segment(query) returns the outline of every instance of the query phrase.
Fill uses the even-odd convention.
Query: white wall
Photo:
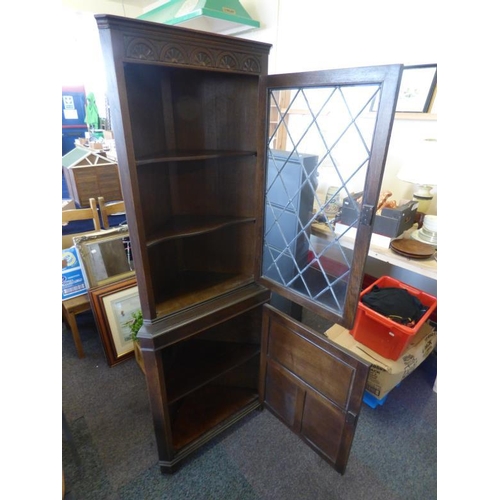
[[[96,99],[96,103],[101,117],[105,117],[105,103],[104,98],[106,91],[106,80],[104,63],[102,58],[98,30],[94,14],[110,14],[134,18],[140,15],[144,10],[140,5],[149,0],[126,0],[122,1],[116,0],[62,0],[62,7],[60,21],[61,39],[65,41],[61,45],[63,66],[62,73],[62,86],[83,85],[87,93],[94,92]]]
[[[143,12],[143,8],[139,6],[142,1],[112,0],[62,0],[63,9],[86,12],[119,15],[127,17],[136,17]]]
[[[420,64],[436,61],[437,31],[432,23],[435,2],[423,0],[412,8],[404,8],[398,0],[354,0],[339,2],[328,0],[310,0],[306,2],[295,0],[240,0],[251,16],[259,20],[264,29],[245,36],[275,44],[274,50],[277,56],[273,60],[272,72],[280,73],[285,72],[391,63]]]
[[[407,65],[437,63],[437,32],[430,22],[433,5],[429,0],[425,0],[409,13],[397,0],[383,0],[376,2],[369,0],[351,0],[347,2],[333,2],[329,0],[310,0],[306,2],[293,0],[240,0],[242,4],[253,18],[261,21],[261,29],[241,36],[273,44],[270,57],[270,73],[296,72],[370,65],[399,63]],[[411,153],[411,143],[421,138],[437,137],[437,120],[411,120],[397,118],[394,123],[382,189],[391,191],[396,201],[412,199],[413,185],[401,181],[395,176]],[[434,188],[435,195],[427,213],[437,214],[437,188]]]

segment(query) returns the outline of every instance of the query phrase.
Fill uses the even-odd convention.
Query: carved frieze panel
[[[258,74],[261,72],[261,62],[258,56],[235,51],[231,52],[210,47],[202,47],[187,43],[184,41],[177,43],[136,36],[130,36],[124,35],[125,58],[131,60],[137,60],[177,65],[183,65],[195,68],[210,68]]]

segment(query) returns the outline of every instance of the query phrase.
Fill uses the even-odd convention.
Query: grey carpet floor
[[[346,473],[342,477],[280,422],[266,410],[254,412],[188,458],[174,475],[164,475],[160,473],[145,378],[133,358],[111,368],[107,364],[91,312],[78,317],[86,358],[78,359],[70,332],[63,327],[62,338],[62,391],[63,413],[62,456],[66,485],[66,500],[323,500],[429,500],[437,498],[437,396],[432,389],[436,372],[437,359],[434,353],[396,388],[390,394],[385,404],[374,409],[363,405]]]

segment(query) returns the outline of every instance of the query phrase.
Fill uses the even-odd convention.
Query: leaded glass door
[[[354,320],[389,143],[402,67],[398,65],[391,65],[316,72],[269,76],[267,87],[268,118],[264,218],[264,242],[262,252],[262,283],[285,300],[304,306],[330,320],[350,329]],[[351,226],[357,230],[354,242],[346,243],[346,230],[339,231],[337,221],[345,199],[357,210],[358,216]]]

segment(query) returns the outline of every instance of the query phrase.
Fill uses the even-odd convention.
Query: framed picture
[[[428,113],[437,83],[437,64],[427,64],[429,65],[405,66],[403,70],[400,88],[396,108],[396,112]]]
[[[122,280],[135,275],[129,237],[128,226],[123,226],[118,228],[92,233],[86,234],[73,238],[74,244],[78,252],[83,269],[87,288],[90,289]]]
[[[90,300],[108,364],[112,366],[134,356],[134,348],[130,330],[125,324],[132,318],[132,314],[140,309],[140,304],[136,277],[129,279],[109,284],[89,290]]]

